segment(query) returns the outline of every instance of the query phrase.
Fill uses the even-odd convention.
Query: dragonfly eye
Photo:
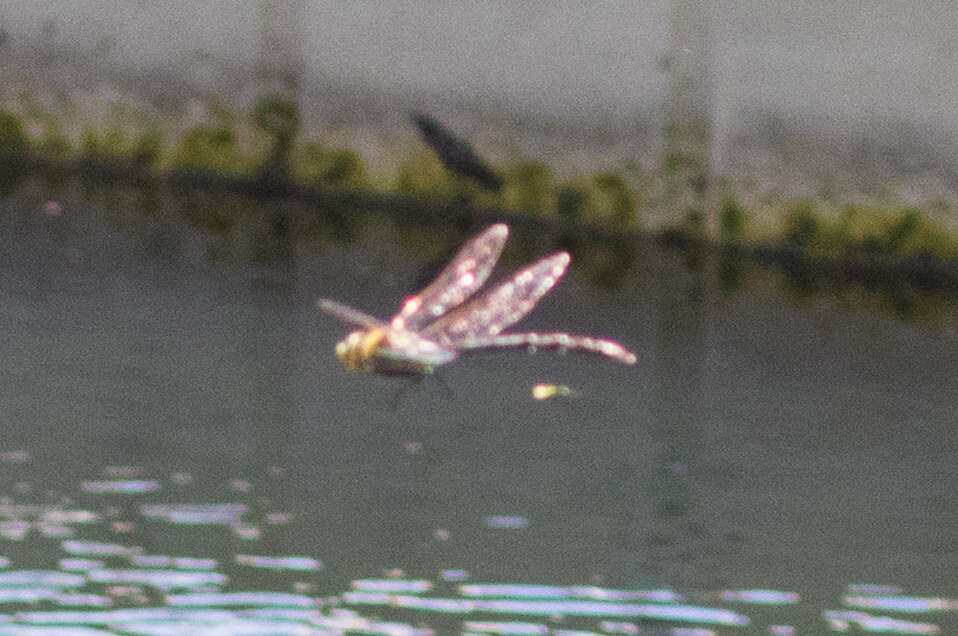
[[[337,358],[349,369],[351,366],[349,361],[351,348],[348,336],[347,339],[338,342],[335,349]]]

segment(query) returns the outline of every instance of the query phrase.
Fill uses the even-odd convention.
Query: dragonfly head
[[[385,330],[378,328],[354,331],[336,345],[336,355],[348,371],[353,371],[365,368],[372,357],[376,349],[386,336]]]

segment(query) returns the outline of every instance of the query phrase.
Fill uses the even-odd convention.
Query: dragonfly
[[[435,279],[419,293],[407,298],[396,315],[386,322],[334,300],[322,298],[317,303],[321,310],[359,328],[336,344],[336,355],[347,370],[368,372],[384,375],[423,375],[433,373],[437,367],[450,363],[464,352],[483,349],[527,347],[531,350],[542,348],[594,352],[629,365],[635,364],[637,356],[614,340],[563,333],[508,333],[507,329],[527,315],[563,276],[571,260],[567,252],[558,252],[542,258],[515,273],[512,277],[473,298],[488,278],[508,238],[509,227],[497,222],[465,243]]]

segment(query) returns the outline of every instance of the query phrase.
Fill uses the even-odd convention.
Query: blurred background
[[[3,29],[3,105],[39,126],[40,113],[56,117],[61,132],[74,146],[82,145],[83,127],[102,134],[118,128],[133,137],[145,127],[159,126],[170,154],[185,130],[236,116],[234,127],[263,95],[278,92],[295,102],[301,114],[300,136],[357,152],[377,189],[400,189],[402,167],[418,161],[416,130],[408,123],[409,110],[425,111],[474,144],[480,155],[504,170],[516,166],[509,183],[532,179],[518,164],[540,163],[557,191],[564,184],[590,190],[582,175],[615,173],[641,195],[633,213],[647,226],[684,222],[690,210],[702,215],[716,233],[721,200],[733,197],[758,219],[751,230],[757,237],[776,232],[784,208],[795,198],[813,198],[826,218],[842,205],[866,203],[880,209],[920,205],[925,215],[952,229],[954,201],[958,139],[955,132],[958,42],[951,28],[958,10],[950,2],[928,2],[918,11],[897,3],[864,4],[649,1],[641,3],[611,1],[590,10],[579,3],[470,4],[435,2],[139,2],[10,0],[0,10]],[[481,201],[498,207],[536,208],[538,203],[508,192],[503,199]],[[710,176],[705,202],[681,191]],[[420,195],[441,187],[433,183],[407,186]],[[256,144],[240,129],[237,144]]]

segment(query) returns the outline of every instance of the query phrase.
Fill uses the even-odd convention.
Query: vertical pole
[[[302,0],[259,0],[258,13],[260,26],[259,47],[257,54],[257,78],[260,84],[258,94],[274,93],[286,99],[297,99],[300,91],[303,66],[301,47],[301,39],[299,27],[303,8]]]
[[[709,86],[710,4],[699,0],[671,0],[670,51],[666,61],[669,75],[669,90],[664,138],[665,152],[664,163],[673,222],[694,232],[715,238],[717,228],[716,216],[708,204],[709,182],[709,155],[711,102]]]

